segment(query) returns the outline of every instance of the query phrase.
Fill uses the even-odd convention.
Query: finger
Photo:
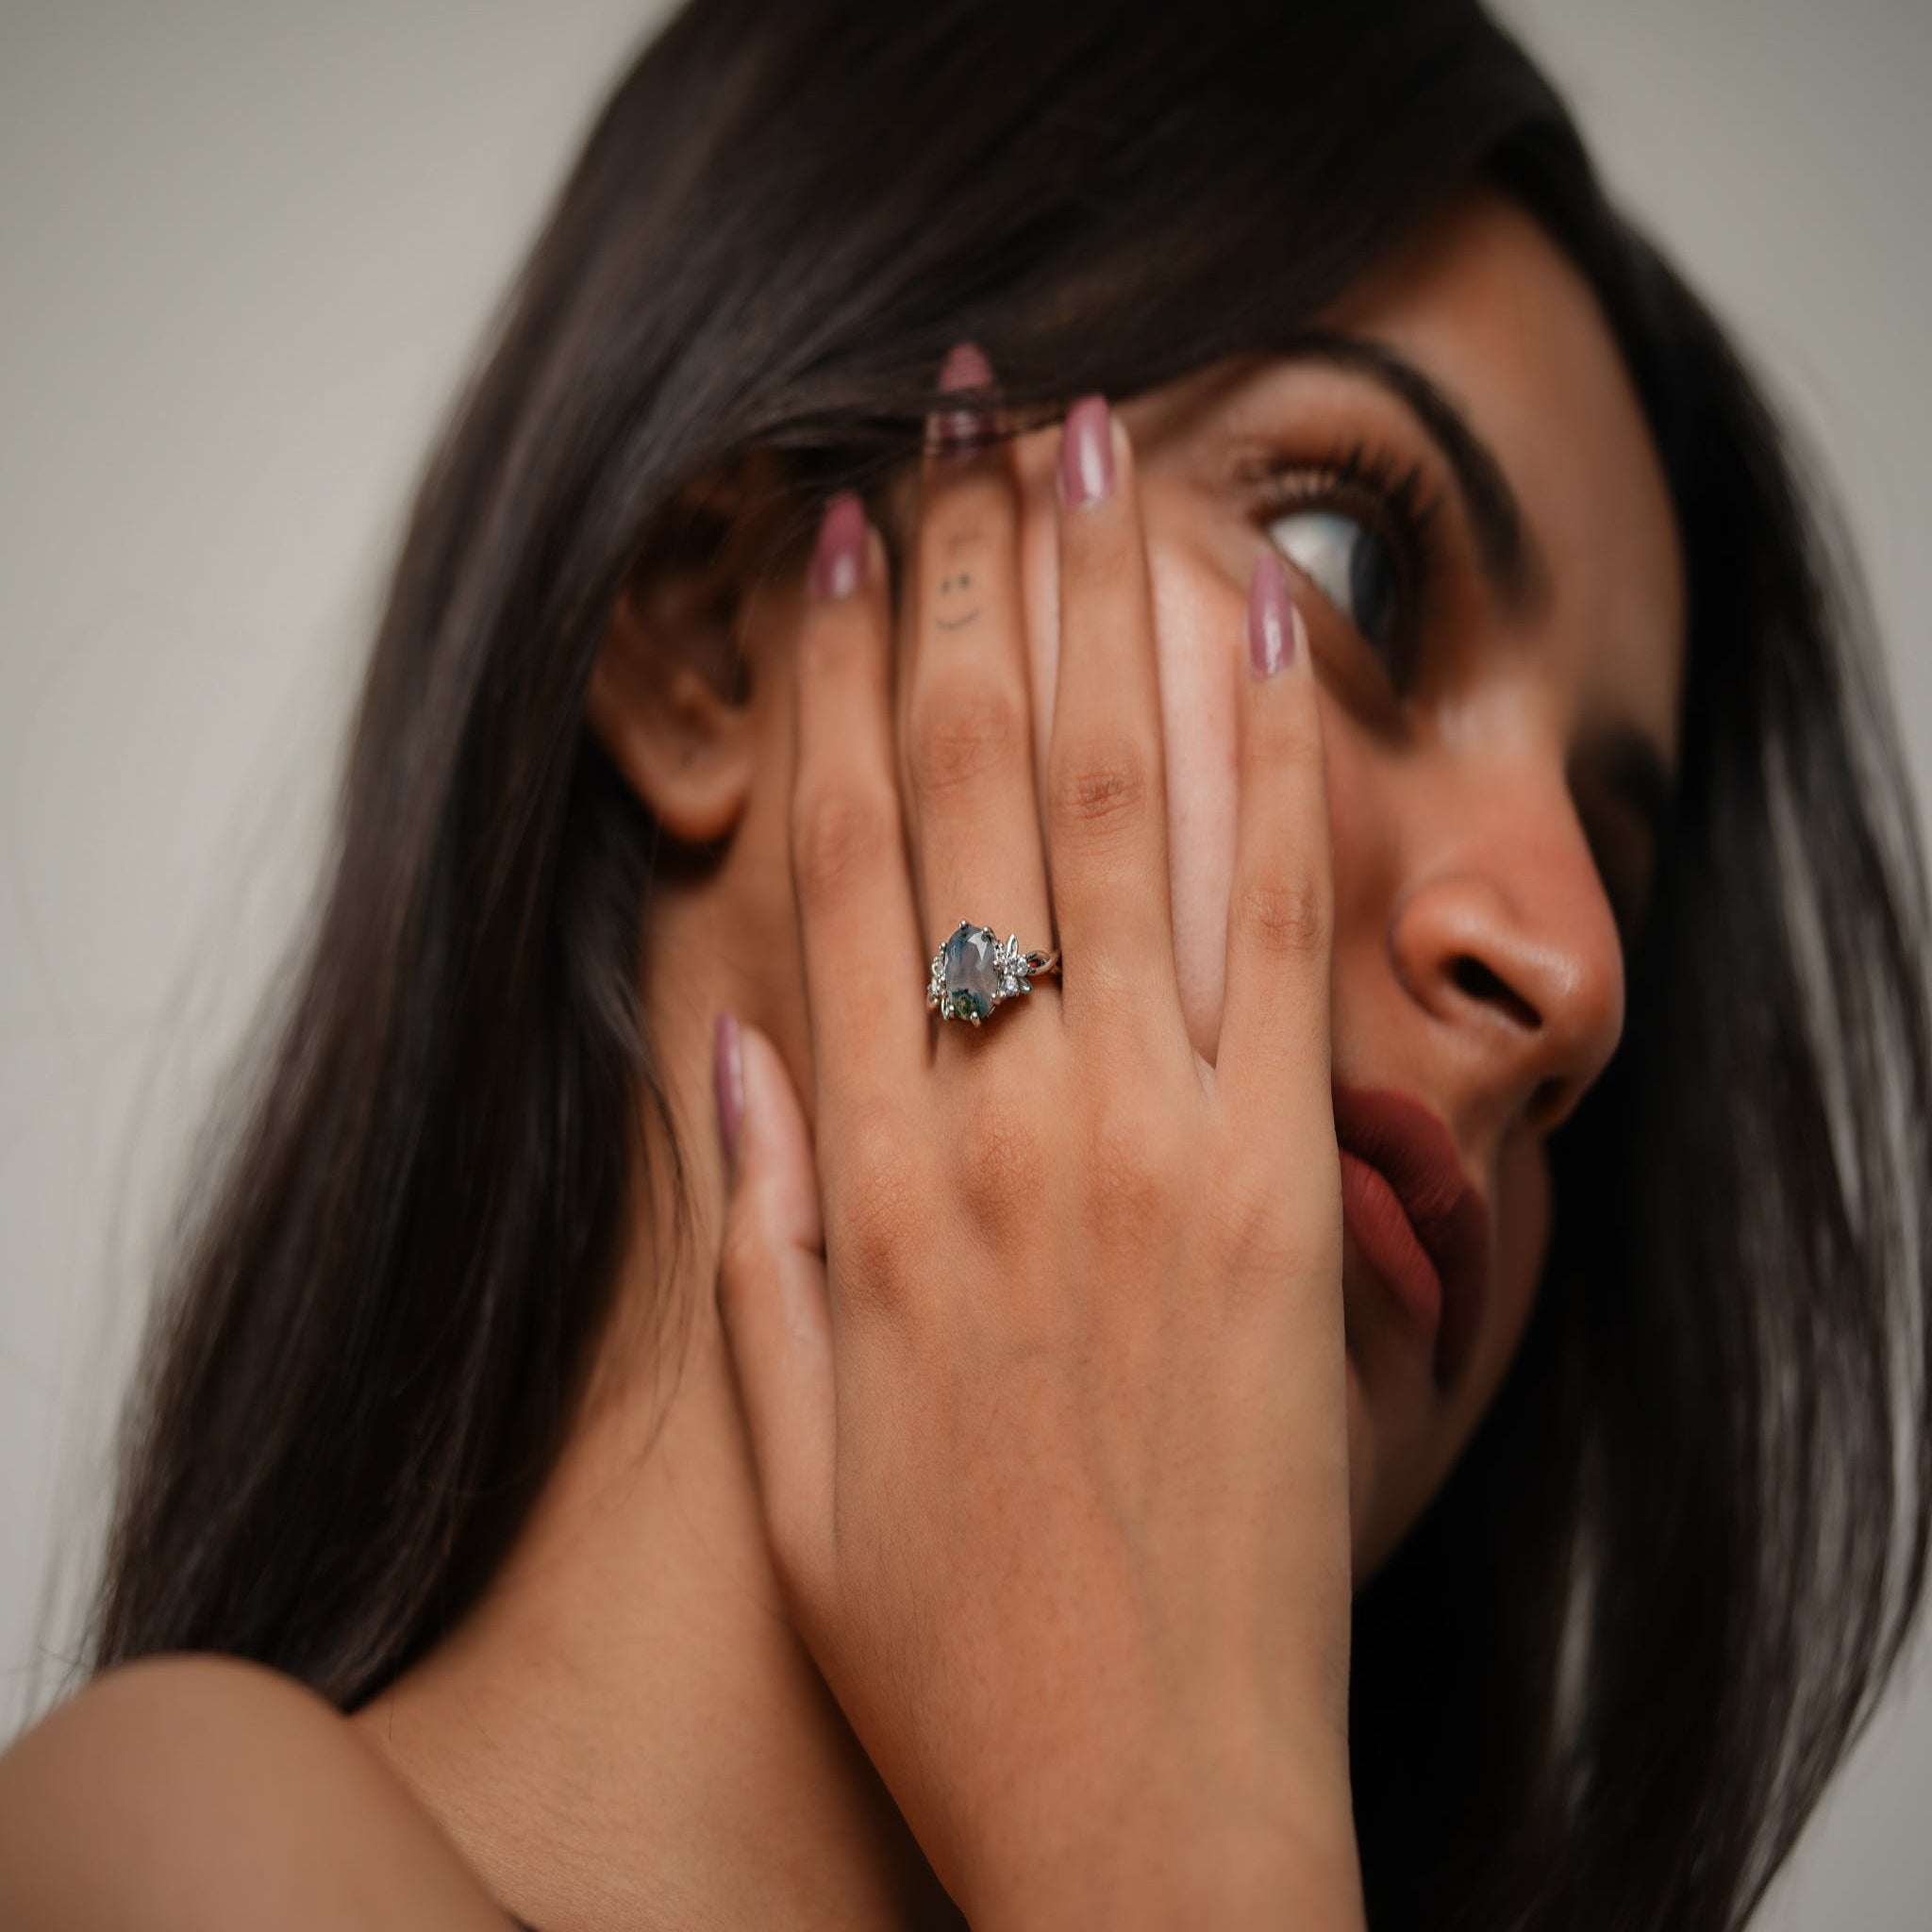
[[[1051,886],[1064,958],[1062,979],[1067,1024],[1116,1029],[1125,1023],[1141,1037],[1162,1024],[1182,1033],[1172,928],[1162,736],[1153,617],[1131,449],[1102,397],[1089,396],[1070,408],[1063,426],[1059,470],[1058,564],[1060,644],[1048,765],[1048,828]]]
[[[998,440],[991,369],[973,344],[961,344],[948,359],[940,388],[958,402],[936,415],[921,474],[918,517],[908,582],[911,656],[904,684],[903,745],[920,902],[928,946],[939,947],[962,919],[1029,949],[1050,947],[1050,906],[1034,773],[1025,629],[1019,584],[1017,491],[1009,444]],[[999,981],[974,974],[958,988],[960,1005],[973,1014]],[[969,948],[961,963],[977,965],[981,948]]]
[[[927,961],[915,917],[892,745],[890,615],[883,546],[849,491],[833,500],[821,525],[797,649],[796,736],[791,825],[791,870],[798,912],[807,1008],[813,1045],[817,1130],[836,1136],[869,1115],[900,1106],[930,1057],[924,990]]]
[[[731,1176],[718,1287],[720,1316],[732,1358],[772,1549],[788,1591],[807,1591],[822,1570],[832,1522],[834,1428],[833,1342],[825,1275],[818,1181],[809,1135],[791,1082],[774,1048],[760,1033],[721,1013],[716,1044],[720,1119],[730,1158]]]
[[[1244,1121],[1262,1133],[1314,1108],[1330,1110],[1329,1008],[1333,915],[1333,868],[1320,711],[1304,625],[1279,558],[1264,552],[1253,573],[1248,611],[1248,663],[1239,711],[1239,818],[1226,937],[1226,980],[1215,1085]]]

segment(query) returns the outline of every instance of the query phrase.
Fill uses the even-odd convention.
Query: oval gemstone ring
[[[991,930],[963,919],[932,959],[927,992],[927,1008],[937,1008],[942,1020],[964,1020],[977,1027],[1002,1001],[1030,992],[1034,976],[1059,971],[1059,952],[1020,951],[1015,934],[1001,944]]]

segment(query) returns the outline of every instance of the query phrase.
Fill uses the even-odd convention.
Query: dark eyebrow
[[[1386,346],[1367,338],[1310,329],[1292,336],[1277,351],[1285,357],[1324,360],[1369,376],[1403,403],[1440,449],[1466,504],[1484,572],[1501,607],[1512,616],[1527,615],[1541,606],[1550,590],[1547,566],[1499,459],[1442,391],[1419,369]],[[1588,756],[1587,764],[1640,814],[1660,852],[1674,810],[1675,787],[1663,758],[1650,738],[1633,726],[1617,726],[1606,732]]]
[[[1416,367],[1386,346],[1365,338],[1311,329],[1292,336],[1277,352],[1287,357],[1322,359],[1368,375],[1404,404],[1439,448],[1451,470],[1467,507],[1482,565],[1498,602],[1512,615],[1526,614],[1547,594],[1546,565],[1499,459],[1441,389]]]

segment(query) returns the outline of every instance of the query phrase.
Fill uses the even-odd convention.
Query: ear
[[[586,697],[586,721],[627,785],[672,837],[693,843],[714,843],[735,826],[748,799],[754,766],[749,681],[739,639],[739,618],[756,547],[747,525],[759,505],[773,500],[769,465],[749,461],[729,478],[708,480],[683,492],[658,519],[625,581],[598,652]]]

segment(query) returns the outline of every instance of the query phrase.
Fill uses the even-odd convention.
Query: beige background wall
[[[0,10],[0,1738],[57,1669],[100,1491],[100,1448],[140,1307],[142,1257],[207,1074],[227,1045],[309,874],[336,738],[386,543],[430,426],[598,92],[657,9],[650,0],[341,0],[326,9],[285,0],[6,0]],[[1739,326],[1837,474],[1872,573],[1922,796],[1932,796],[1932,549],[1924,541],[1932,391],[1920,354],[1932,283],[1925,205],[1932,183],[1932,8],[1916,0],[1510,0],[1507,10],[1571,90],[1611,175]],[[1914,1932],[1932,1917],[1932,1690],[1922,1672],[1853,1763],[1764,1924]]]

